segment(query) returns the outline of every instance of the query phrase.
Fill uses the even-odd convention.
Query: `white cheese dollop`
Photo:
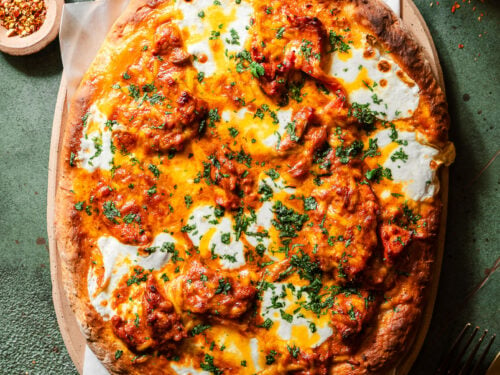
[[[292,109],[282,110],[281,109],[276,112],[279,123],[278,124],[278,129],[270,136],[263,140],[263,144],[267,146],[272,148],[279,149],[279,144],[282,138],[286,132],[286,126],[291,122],[293,110]]]
[[[273,283],[274,288],[269,287],[264,291],[260,313],[263,319],[270,319],[274,324],[278,326],[276,333],[282,340],[293,342],[303,347],[310,347],[314,348],[320,345],[328,339],[333,333],[332,328],[327,324],[322,324],[318,321],[308,320],[300,314],[302,313],[292,314],[290,310],[294,310],[299,306],[298,301],[292,291],[288,288],[286,283]],[[292,316],[291,322],[283,318],[283,312]],[[316,332],[311,332],[310,327],[311,323],[315,323],[316,327]],[[284,298],[281,297],[286,294]],[[276,295],[278,297],[275,301]]]
[[[187,44],[187,51],[194,56],[193,64],[196,69],[200,72],[204,73],[205,77],[209,77],[215,74],[217,70],[217,66],[211,49],[208,41],[203,40],[199,42],[192,44]]]
[[[243,50],[249,35],[250,21],[253,14],[253,8],[249,2],[243,1],[238,5],[233,1],[228,1],[230,9],[236,7],[236,14],[233,22],[229,23],[226,28],[228,31],[220,36],[226,49],[230,52],[238,52]]]
[[[253,233],[258,232],[259,228],[261,228],[267,231],[272,228],[272,221],[274,217],[273,207],[275,200],[271,199],[263,202],[260,208],[255,211],[256,217],[255,223],[253,223],[248,227],[247,232]],[[259,181],[259,188],[267,186],[272,190],[274,195],[283,194],[293,194],[296,190],[294,187],[288,186],[284,180],[280,177],[273,179],[266,175],[264,173]],[[251,245],[255,247],[261,242],[267,249],[269,247],[270,241],[269,237],[261,237],[246,235],[246,239]],[[269,254],[272,258],[276,258],[270,254]]]
[[[198,247],[200,244],[201,239],[209,230],[215,226],[213,223],[216,219],[214,215],[214,206],[197,206],[192,212],[188,220],[188,226],[194,226],[194,229],[188,232],[188,235],[194,245]]]
[[[432,160],[439,154],[439,150],[430,146],[422,144],[417,141],[415,132],[398,131],[398,140],[400,143],[388,157],[382,165],[391,170],[393,180],[404,184],[403,189],[409,198],[418,201],[433,197],[439,190],[439,181],[436,174],[437,170],[431,167]],[[381,149],[390,145],[392,141],[390,137],[391,129],[385,129],[373,135],[377,140],[378,145]],[[407,160],[402,160],[398,158],[391,159],[395,153],[402,151],[407,155]]]
[[[138,247],[124,244],[119,241],[115,238],[110,236],[103,236],[98,239],[97,244],[102,256],[104,271],[104,276],[102,286],[98,285],[96,277],[91,268],[88,277],[88,290],[91,303],[99,314],[106,320],[116,313],[111,307],[110,297],[124,275],[128,274],[132,266],[139,266],[147,270],[162,268],[169,260],[172,254],[158,250],[145,257],[138,255]],[[175,239],[166,233],[161,233],[156,236],[151,246],[160,248],[164,243],[169,242],[175,243]]]
[[[222,218],[220,223],[215,226],[215,232],[210,239],[209,248],[212,249],[215,255],[219,256],[220,262],[223,268],[230,269],[239,268],[245,264],[244,251],[243,243],[240,240],[236,241],[235,236],[232,230],[233,223],[228,217]],[[224,243],[224,236],[226,236],[226,240]]]
[[[257,233],[260,227],[267,231],[271,228],[272,222],[274,215],[272,208],[274,203],[271,201],[265,201],[262,205],[256,212],[256,221],[247,228],[247,232],[252,233]],[[260,237],[249,235],[244,236],[250,244],[255,247],[261,242],[267,249],[270,241],[268,237]]]
[[[176,0],[175,3],[175,7],[183,14],[183,18],[177,21],[178,26],[182,29],[184,28],[188,28],[188,30],[196,32],[197,34],[201,34],[206,26],[206,22],[199,16],[200,12],[204,12],[207,8],[213,5],[213,0],[192,0],[194,1]]]
[[[94,172],[98,168],[105,170],[110,170],[112,166],[113,155],[112,148],[112,132],[107,128],[105,126],[107,119],[105,115],[97,109],[95,104],[90,107],[86,116],[85,124],[88,124],[84,127],[82,137],[80,141],[80,149],[77,155],[77,159],[79,162],[79,166],[90,172]],[[97,125],[98,130],[87,133],[86,129],[91,122]]]
[[[412,116],[419,103],[419,86],[410,79],[388,55],[382,56],[378,48],[373,48],[374,55],[368,58],[364,57],[364,48],[355,48],[351,47],[348,53],[338,51],[334,53],[327,73],[347,84],[355,82],[365,68],[368,76],[375,84],[368,86],[364,84],[361,87],[348,92],[349,103],[369,104],[370,109],[379,113],[378,118],[391,121]],[[379,70],[379,65],[384,65],[389,68],[386,72]],[[401,80],[400,76],[405,77],[405,81]]]
[[[243,244],[240,240],[236,240],[233,230],[233,221],[228,217],[216,218],[214,214],[214,207],[210,206],[199,206],[193,210],[188,220],[188,225],[195,228],[188,232],[189,237],[195,246],[199,246],[203,236],[210,235],[208,249],[218,256],[222,267],[228,269],[233,269],[241,267],[245,264],[244,252],[244,248]]]
[[[251,352],[251,356],[255,369],[256,372],[261,371],[262,367],[260,365],[260,356],[259,343],[257,339],[253,338],[249,340]]]
[[[239,52],[245,48],[245,44],[248,39],[251,18],[253,14],[253,9],[252,4],[246,1],[241,1],[238,5],[235,1],[227,0],[221,0],[219,5],[215,5],[212,0],[195,0],[191,1],[177,0],[174,5],[176,9],[180,11],[182,15],[181,19],[175,20],[180,29],[187,29],[189,32],[189,37],[184,41],[188,52],[194,56],[193,65],[199,72],[203,72],[205,77],[213,76],[217,71],[217,59],[214,52],[211,47],[211,40],[221,40],[225,49],[219,53],[232,52]],[[214,29],[214,19],[209,14],[215,9],[222,11],[226,19],[226,23],[220,23],[221,26]],[[221,66],[220,69],[225,70],[226,66]],[[216,36],[212,35],[213,32],[220,34]]]

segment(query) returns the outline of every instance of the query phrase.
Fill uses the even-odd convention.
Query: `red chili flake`
[[[456,0],[455,2],[452,6],[451,11],[453,13],[455,13],[456,10],[461,7],[460,4],[456,3],[458,2]]]
[[[463,44],[459,44],[458,47],[459,49],[463,49],[464,47],[464,45]]]
[[[46,14],[46,6],[44,0],[0,0],[0,24],[8,30],[7,36],[11,36],[18,35],[22,37],[29,35],[39,30],[45,20]]]

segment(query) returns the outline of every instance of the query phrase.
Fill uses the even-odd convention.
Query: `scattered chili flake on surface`
[[[29,35],[39,30],[45,20],[47,11],[44,0],[0,0],[0,22],[3,27],[7,29],[7,36],[13,36],[18,35],[22,37]]]
[[[459,44],[458,47],[459,49],[463,49],[464,47],[464,45],[463,44]]]
[[[451,12],[454,13],[455,13],[455,12],[459,7],[460,9],[460,4],[459,4],[455,1],[456,2],[452,5]]]

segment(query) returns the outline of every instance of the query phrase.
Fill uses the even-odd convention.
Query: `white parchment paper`
[[[384,0],[385,3],[393,10],[396,15],[401,16],[401,0]]]
[[[91,350],[87,345],[85,348],[85,352],[83,370],[83,375],[109,375],[109,373]]]
[[[129,0],[96,0],[98,1],[73,3],[64,5],[59,36],[64,74],[67,84],[68,99],[72,97],[82,77],[93,60],[109,30],[129,2]]]
[[[126,6],[130,0],[96,0],[98,1],[64,4],[59,36],[62,62],[64,69],[63,74],[67,83],[67,97],[71,99],[79,84],[81,79],[93,60],[109,30]],[[84,356],[83,375],[109,375],[109,373],[90,349],[86,346]]]
[[[73,3],[64,5],[59,36],[62,61],[64,69],[63,74],[67,83],[67,97],[71,99],[79,84],[81,79],[93,60],[110,28],[128,4],[129,0],[98,0],[87,2]],[[84,360],[83,375],[110,375],[90,349],[86,346]],[[400,0],[384,0],[393,10],[396,14],[400,16]]]

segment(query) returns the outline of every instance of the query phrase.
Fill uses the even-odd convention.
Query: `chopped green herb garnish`
[[[118,224],[117,220],[114,218],[118,217],[122,217],[120,212],[115,205],[116,204],[112,201],[105,201],[103,205],[103,213],[108,219],[109,220],[116,224]]]
[[[232,288],[230,283],[227,279],[221,278],[218,281],[219,284],[217,290],[216,288],[215,294],[223,294],[227,295],[231,289]]]
[[[300,348],[294,345],[293,347],[287,345],[287,349],[292,357],[295,358],[297,358],[299,353],[300,353]]]
[[[197,324],[199,325],[194,326],[190,333],[191,333],[192,336],[194,336],[199,334],[210,328],[211,328],[211,326],[207,324],[208,325],[201,324]]]
[[[307,211],[316,210],[317,206],[317,203],[314,197],[308,197],[303,199],[304,205],[304,210]]]
[[[156,178],[159,178],[161,172],[160,171],[157,166],[153,164],[149,164],[148,168],[153,174]]]
[[[283,35],[285,31],[285,27],[282,27],[278,29],[276,33],[276,38],[278,39],[282,39]]]
[[[337,51],[343,52],[347,52],[350,48],[348,44],[344,42],[344,36],[341,35],[330,29],[329,34],[329,38],[330,48],[329,53]]]
[[[231,136],[231,137],[235,138],[239,133],[239,131],[235,128],[231,127],[228,129]]]
[[[392,173],[390,169],[386,168],[383,167],[379,165],[378,167],[367,171],[364,176],[369,180],[378,183],[380,182],[382,178],[386,178],[387,179],[392,180]]]

